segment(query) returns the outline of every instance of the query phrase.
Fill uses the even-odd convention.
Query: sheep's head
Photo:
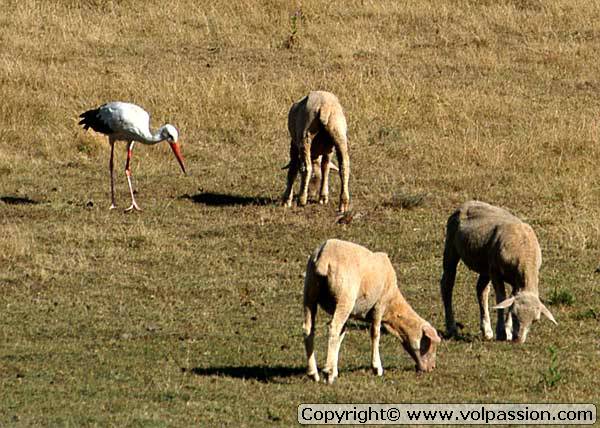
[[[421,319],[407,319],[401,315],[397,315],[397,322],[392,322],[384,323],[384,325],[389,332],[399,337],[402,341],[402,345],[416,363],[415,369],[419,372],[428,372],[433,370],[436,365],[436,354],[437,346],[441,340],[435,329],[427,322]]]
[[[520,343],[524,343],[530,328],[532,324],[540,319],[542,314],[555,324],[557,323],[550,311],[545,306],[540,300],[538,296],[532,293],[526,292],[520,292],[493,307],[495,309],[510,309],[510,313],[513,317],[513,341]]]

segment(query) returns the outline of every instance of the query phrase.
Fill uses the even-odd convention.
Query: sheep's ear
[[[426,323],[423,327],[423,332],[432,342],[436,343],[440,343],[441,339],[437,333],[437,331],[431,325],[427,324]]]
[[[546,307],[543,303],[540,302],[540,307],[542,315],[543,314],[551,321],[556,325],[558,324],[551,313]]]
[[[515,297],[513,296],[501,302],[492,308],[493,309],[504,309],[508,308],[513,305],[514,301],[515,301]]]

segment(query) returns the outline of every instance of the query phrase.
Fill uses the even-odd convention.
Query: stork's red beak
[[[186,174],[186,172],[182,156],[180,151],[180,147],[178,143],[171,142],[169,143],[176,158],[184,174]]]

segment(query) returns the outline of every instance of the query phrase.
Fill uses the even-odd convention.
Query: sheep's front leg
[[[445,313],[446,337],[452,337],[457,335],[458,331],[454,317],[453,310],[452,298],[455,281],[457,266],[459,261],[459,257],[452,245],[450,236],[446,240],[443,261],[443,274],[440,283],[442,297]]]
[[[308,199],[308,190],[310,179],[312,175],[311,146],[312,137],[308,134],[303,140],[300,150],[300,158],[301,182],[298,205],[302,206],[306,206]]]
[[[290,147],[290,160],[288,172],[287,177],[287,184],[286,189],[283,196],[283,202],[286,207],[291,207],[293,198],[293,188],[294,182],[297,176],[299,167],[299,151],[296,143],[292,140]]]
[[[318,199],[318,193],[321,187],[321,155],[319,157],[312,159],[312,175],[309,182],[309,188],[308,195],[310,199]]]
[[[505,320],[505,326],[506,338],[507,342],[512,340],[514,336],[513,335],[513,323],[513,316],[512,312],[509,307],[509,309],[506,309]],[[518,332],[518,327],[516,331]],[[518,326],[518,322],[517,320],[517,324]]]
[[[321,204],[327,204],[329,199],[329,192],[328,188],[329,176],[331,165],[332,152],[322,156],[321,165],[321,182],[319,202]]]
[[[512,340],[512,321],[510,309],[498,309],[496,332],[496,340]],[[506,294],[505,285],[500,275],[496,274],[492,274],[492,281],[495,293],[496,303],[499,304],[506,299]]]
[[[338,306],[335,311],[334,315],[329,326],[329,334],[327,358],[326,365],[323,371],[327,383],[331,385],[338,376],[338,360],[340,347],[346,332],[345,331],[345,325],[351,311],[343,307]]]
[[[383,376],[383,369],[380,356],[379,349],[380,334],[382,317],[381,318],[381,314],[375,314],[370,328],[370,332],[372,345],[372,350],[371,361],[373,372],[378,376]]]
[[[491,326],[489,311],[488,299],[490,290],[489,283],[490,279],[487,275],[481,274],[478,279],[477,284],[477,296],[479,305],[480,313],[480,328],[483,335],[486,340],[491,340],[493,337],[493,332]]]

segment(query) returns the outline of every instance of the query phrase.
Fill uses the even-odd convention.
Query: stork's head
[[[160,134],[162,139],[167,141],[170,145],[173,152],[184,174],[186,174],[186,172],[183,160],[178,142],[178,131],[173,125],[167,124],[160,128]]]
[[[161,128],[161,135],[162,139],[166,140],[170,143],[177,143],[178,139],[178,131],[173,125],[167,124]]]

